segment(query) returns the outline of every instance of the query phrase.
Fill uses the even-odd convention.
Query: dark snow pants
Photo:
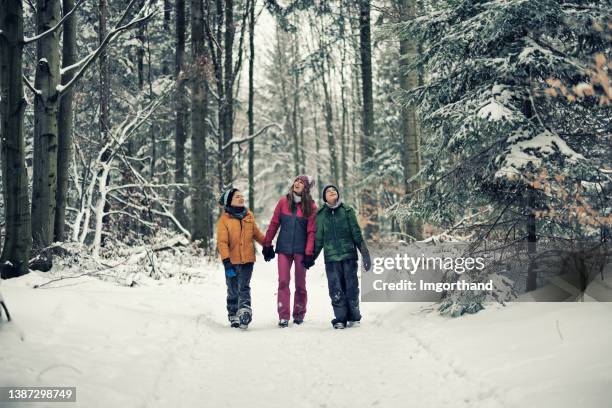
[[[359,285],[357,273],[358,271],[358,264],[356,259],[350,259],[341,261],[325,263],[325,268],[327,276],[329,293],[335,317],[337,321],[345,322],[350,321],[360,321],[361,317],[359,306]]]
[[[234,265],[236,275],[232,277],[226,277],[227,293],[227,305],[228,317],[236,316],[239,309],[246,309],[251,313],[251,293],[250,282],[253,270],[254,263],[247,263],[249,264]]]

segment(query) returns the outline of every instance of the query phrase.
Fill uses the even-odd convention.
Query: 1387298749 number
[[[24,402],[29,401],[53,401],[76,402],[76,387],[0,387],[0,402],[20,401]]]

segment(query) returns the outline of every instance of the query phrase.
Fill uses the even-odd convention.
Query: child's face
[[[336,190],[332,188],[328,188],[330,189],[327,189],[325,194],[327,203],[334,205],[336,202],[338,198],[338,195]]]
[[[304,190],[304,185],[302,181],[300,180],[296,180],[293,184],[293,191],[297,194],[301,194]]]
[[[237,191],[233,194],[232,199],[230,205],[236,207],[244,207],[245,202],[244,197],[241,192]]]

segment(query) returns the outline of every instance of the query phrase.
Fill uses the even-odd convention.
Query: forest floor
[[[34,290],[32,285],[47,282],[53,275],[35,272],[2,283],[2,291],[15,321],[0,326],[0,386],[77,386],[77,403],[46,403],[52,407],[297,407],[550,407],[605,407],[612,399],[612,359],[608,357],[612,338],[612,303],[516,303],[505,306],[493,305],[476,314],[453,319],[439,316],[431,303],[362,303],[363,322],[361,327],[335,331],[330,324],[332,312],[321,262],[308,272],[309,302],[305,325],[276,328],[276,263],[258,262],[252,280],[254,319],[247,332],[229,328],[226,317],[224,275],[219,265],[196,265],[200,279],[184,284],[175,279],[145,280],[133,288],[87,276],[57,282]],[[46,406],[41,402],[22,406]]]

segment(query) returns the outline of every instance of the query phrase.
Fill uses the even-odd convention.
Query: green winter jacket
[[[316,232],[314,258],[316,259],[324,248],[324,263],[335,262],[350,259],[358,259],[356,247],[360,246],[363,241],[361,230],[354,210],[346,204],[342,203],[336,209],[332,209],[325,205],[321,206],[317,213],[316,222],[317,229]]]

